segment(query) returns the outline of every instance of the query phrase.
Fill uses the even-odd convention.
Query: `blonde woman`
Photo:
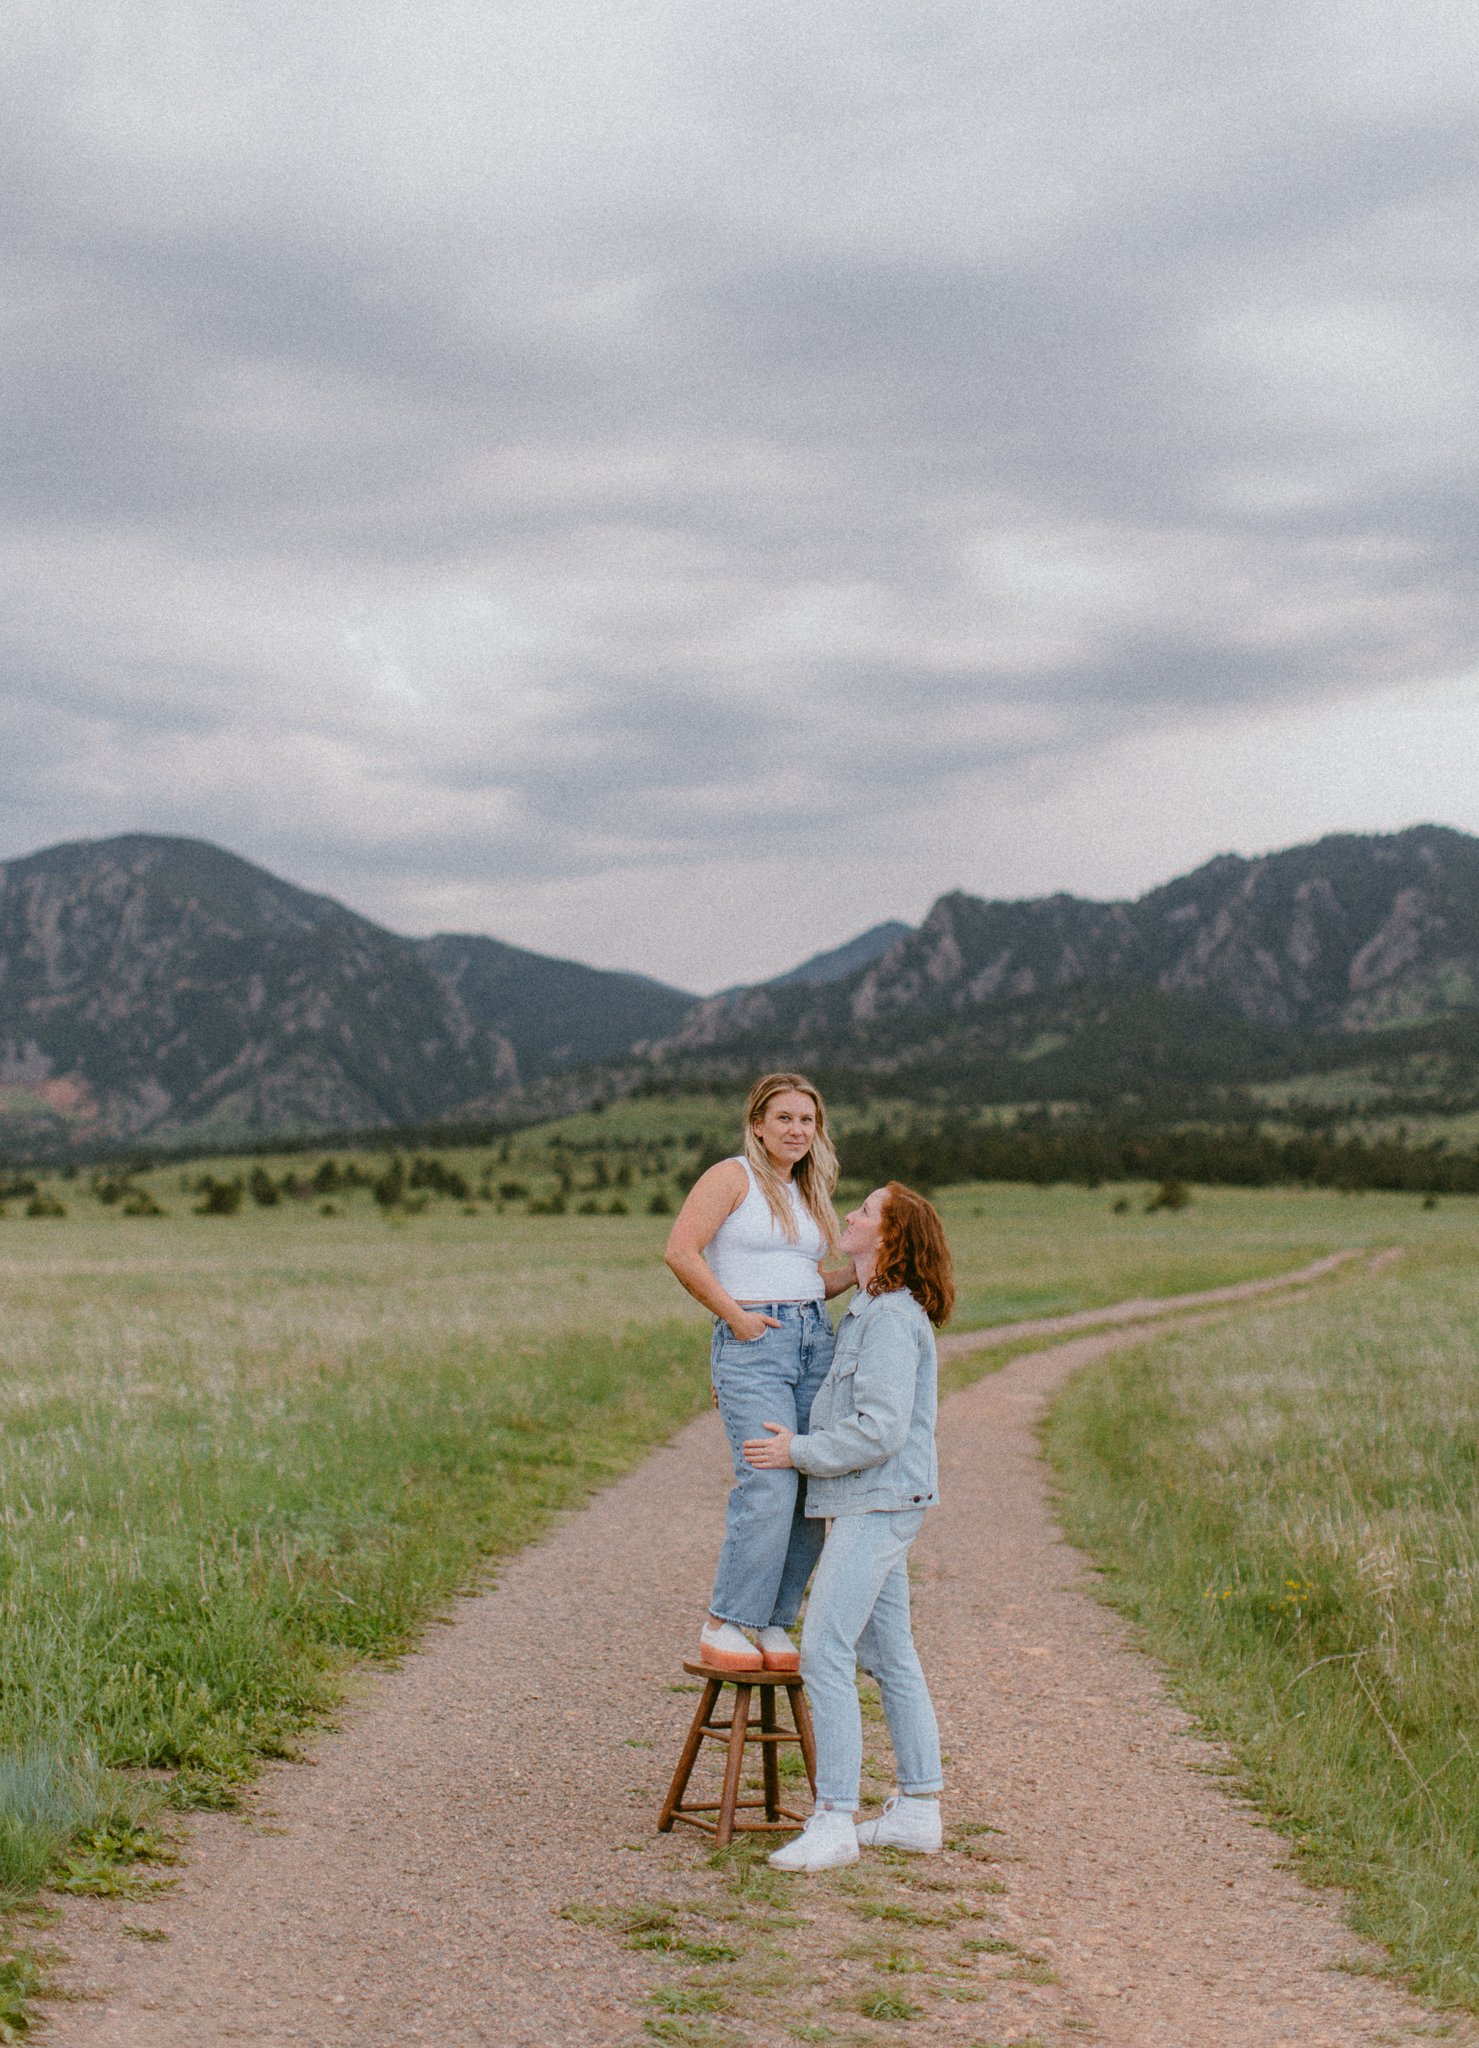
[[[673,1226],[664,1257],[679,1281],[715,1318],[711,1352],[712,1386],[731,1450],[734,1476],[711,1606],[700,1636],[700,1660],[720,1670],[797,1669],[800,1656],[789,1634],[823,1540],[822,1524],[804,1515],[804,1491],[793,1469],[759,1470],[745,1460],[743,1445],[772,1420],[804,1435],[813,1399],[831,1365],[834,1337],[824,1301],[853,1284],[852,1266],[823,1274],[820,1261],[837,1248],[838,1224],[831,1197],[839,1174],[821,1096],[811,1081],[792,1073],[775,1073],[756,1082],[746,1104],[742,1152],[709,1168],[693,1186]]]

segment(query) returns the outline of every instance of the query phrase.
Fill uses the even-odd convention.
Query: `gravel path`
[[[1354,2048],[1432,2031],[1432,2016],[1388,1985],[1339,1966],[1361,1955],[1333,1903],[1302,1889],[1280,1866],[1280,1845],[1206,1771],[1221,1760],[1168,1701],[1154,1667],[1086,1590],[1086,1567],[1060,1539],[1047,1504],[1033,1428],[1044,1400],[1069,1372],[1142,1338],[1156,1311],[1289,1292],[1289,1280],[1098,1316],[1107,1327],[1018,1360],[948,1400],[941,1420],[943,1503],[916,1549],[918,1630],[949,1750],[950,1813],[968,1824],[945,1856],[906,1863],[871,1855],[855,1870],[814,1881],[751,1872],[744,1855],[714,1867],[692,1834],[657,1837],[652,1824],[693,1701],[680,1667],[708,1588],[728,1474],[719,1429],[711,1415],[502,1570],[396,1672],[369,1678],[312,1764],[271,1770],[246,1817],[202,1815],[175,1889],[144,1900],[70,1902],[58,1932],[76,2002],[47,2008],[52,2048],[628,2048],[655,2013],[667,2039],[790,2043],[793,2025],[827,2028],[806,2038],[937,2043],[1102,2041],[1113,2048]],[[948,1340],[952,1352],[1052,1333],[1053,1325]]]

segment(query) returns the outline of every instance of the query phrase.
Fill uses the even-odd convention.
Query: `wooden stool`
[[[691,1724],[657,1826],[667,1833],[678,1819],[713,1835],[718,1847],[728,1846],[737,1831],[791,1831],[804,1825],[804,1818],[781,1805],[777,1747],[785,1742],[799,1744],[813,1798],[815,1794],[815,1748],[811,1718],[800,1672],[764,1670],[722,1671],[701,1663],[684,1661],[684,1670],[707,1681]],[[704,1738],[724,1741],[727,1749],[720,1800],[685,1803],[683,1796]],[[763,1798],[739,1797],[747,1743],[761,1747]],[[735,1687],[731,1719],[715,1722],[711,1717],[724,1686]],[[788,1696],[792,1726],[777,1725],[776,1692],[782,1687]],[[736,1817],[741,1810],[764,1807],[764,1819],[742,1820]],[[758,1693],[759,1727],[750,1722],[752,1693]]]

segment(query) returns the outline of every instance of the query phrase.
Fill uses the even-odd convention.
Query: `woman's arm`
[[[919,1351],[911,1318],[882,1305],[872,1310],[861,1336],[857,1367],[853,1378],[853,1412],[825,1430],[791,1436],[784,1446],[785,1462],[812,1476],[829,1478],[879,1465],[902,1449],[908,1437],[913,1411]],[[773,1434],[760,1449],[782,1448],[779,1437]],[[750,1448],[747,1443],[744,1454],[751,1463]]]
[[[828,1300],[856,1285],[856,1276],[853,1264],[850,1260],[844,1267],[829,1272],[821,1270],[821,1275],[824,1285],[824,1298]]]
[[[687,1291],[716,1317],[728,1324],[735,1337],[746,1342],[758,1336],[764,1328],[777,1326],[778,1319],[742,1308],[719,1283],[702,1255],[726,1217],[741,1205],[748,1189],[748,1178],[743,1165],[728,1159],[708,1168],[690,1190],[672,1227],[664,1256],[667,1265]]]

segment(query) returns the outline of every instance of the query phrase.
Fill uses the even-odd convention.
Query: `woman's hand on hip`
[[[792,1464],[790,1449],[793,1432],[780,1423],[766,1422],[762,1427],[769,1433],[766,1438],[746,1441],[742,1447],[747,1464],[760,1469],[789,1469]]]
[[[763,1335],[766,1328],[780,1328],[780,1319],[751,1310],[740,1308],[734,1318],[729,1319],[728,1326],[736,1339],[742,1342],[753,1341]]]

